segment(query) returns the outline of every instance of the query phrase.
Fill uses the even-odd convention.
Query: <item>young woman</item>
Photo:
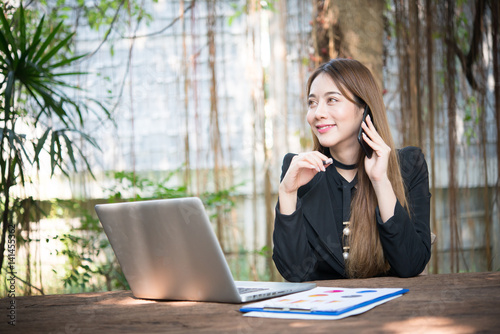
[[[421,274],[429,260],[431,247],[429,222],[430,200],[427,166],[422,151],[414,146],[395,151],[381,92],[369,70],[357,60],[335,59],[320,66],[310,77],[307,86],[308,105],[307,120],[311,127],[314,143],[314,151],[297,154],[287,154],[283,161],[282,174],[273,235],[273,259],[282,276],[289,281],[304,281],[341,278],[360,278],[384,275],[394,275],[408,277]],[[371,159],[367,157],[358,140],[360,125],[364,132],[361,139],[374,150]],[[367,105],[372,115],[363,120],[363,113]]]

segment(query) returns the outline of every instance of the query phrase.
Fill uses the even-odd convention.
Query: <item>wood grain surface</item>
[[[426,275],[410,278],[385,277],[364,279],[317,281],[318,286],[353,288],[409,288],[409,293],[360,315],[334,321],[269,319],[245,317],[238,311],[241,305],[231,304],[176,301],[155,301],[135,299],[130,291],[117,291],[97,293],[15,297],[16,326],[8,325],[10,297],[0,300],[0,333],[275,333],[420,333],[498,333],[500,329],[500,272],[472,273]]]

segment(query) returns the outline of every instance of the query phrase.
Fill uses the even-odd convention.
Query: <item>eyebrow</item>
[[[339,92],[335,91],[329,91],[331,92],[327,92],[323,95],[326,96],[333,95],[337,95],[341,96],[343,95]],[[313,94],[309,94],[309,97],[314,97],[317,95]]]

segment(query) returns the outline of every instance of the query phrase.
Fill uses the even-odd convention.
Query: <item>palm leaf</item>
[[[51,164],[51,174],[53,174],[55,169],[56,164],[55,149],[55,141],[56,137],[53,131],[51,138],[50,149],[50,151],[49,152]]]
[[[100,110],[103,111],[106,117],[113,122],[114,125],[117,125],[116,124],[112,118],[112,116],[108,109],[107,108],[102,102],[98,100],[93,98],[89,98],[89,100],[96,104],[98,107],[99,105]],[[97,118],[100,121],[102,121],[102,119],[98,113],[94,111],[93,112],[93,113]]]
[[[60,28],[64,22],[60,22],[52,31],[49,35],[45,40],[45,41],[39,49],[35,56],[33,57],[33,61],[34,63],[38,63],[38,61],[42,56],[51,43],[54,41],[55,36]]]
[[[23,166],[23,162],[18,155],[15,155],[11,162],[12,170],[14,170],[16,165],[18,166],[18,168],[19,176],[21,180],[21,184],[25,184],[24,170]]]
[[[75,33],[71,33],[71,34],[61,41],[48,52],[47,52],[41,60],[37,62],[38,66],[42,66],[43,65],[50,60],[51,60],[54,55],[58,53],[60,49],[68,45],[68,42],[71,40]]]
[[[25,87],[30,94],[31,97],[40,108],[40,111],[36,117],[35,116],[34,125],[36,126],[38,122],[40,117],[44,114],[46,114],[45,109],[46,111],[46,106],[41,102],[39,101],[38,97],[39,97],[37,93],[31,89],[31,88],[29,85],[25,86]]]
[[[17,134],[15,137],[15,140],[18,144],[21,149],[19,150],[18,148],[17,152],[19,152],[15,155],[21,156],[21,150],[22,152],[27,160],[28,160],[29,164],[32,164],[30,157],[30,156],[27,152],[25,148],[25,146],[23,142],[19,136]],[[21,159],[20,159],[21,161],[23,160]]]
[[[65,141],[66,147],[66,149],[72,163],[73,167],[75,171],[77,170],[76,161],[73,150],[73,144],[72,142],[67,135],[63,132],[62,135]]]
[[[95,180],[95,177],[93,173],[90,165],[85,155],[77,145],[76,147],[86,166],[88,171]],[[87,137],[87,140],[88,141],[92,144],[92,145],[100,150],[100,149],[97,145],[94,140],[89,137],[85,135],[83,136]],[[79,131],[77,130],[72,130],[75,131]],[[90,140],[89,141],[88,139],[92,139]]]
[[[83,55],[76,56],[72,58],[66,59],[58,63],[53,64],[48,66],[48,68],[52,68],[51,69],[68,65],[74,62],[75,61],[80,59],[88,55],[89,54],[81,54]],[[84,72],[80,72],[80,74],[89,74],[85,72]]]
[[[0,52],[6,56],[6,58],[2,57],[5,61],[8,66],[12,66],[11,65],[14,61],[10,53],[9,45],[6,39],[6,37],[3,33],[1,28],[0,31]],[[0,15],[4,15],[1,13],[0,11]],[[6,67],[3,68],[7,68],[7,65]]]
[[[32,96],[47,116],[51,116],[51,111],[54,111],[60,121],[64,123],[68,128],[69,126],[68,121],[71,125],[75,125],[72,119],[68,117],[66,112],[62,106],[62,102],[54,100],[54,96],[60,96],[53,91],[49,86],[40,85],[36,82],[32,82],[25,87],[31,92]],[[38,100],[38,96],[43,99],[43,104]]]
[[[5,42],[7,46],[9,45],[13,48],[17,46],[15,42],[15,39],[12,33],[10,25],[6,18],[6,17],[2,9],[0,7],[0,20],[2,25],[4,29],[3,29],[5,40]],[[11,50],[7,47],[8,48],[4,51],[8,51],[5,53],[10,57],[12,62],[16,59],[17,59],[17,49],[13,49]],[[24,11],[21,7],[20,9],[21,15],[24,15]],[[12,55],[14,55],[14,58],[12,58]]]
[[[0,16],[0,64],[1,74],[5,79],[2,94],[5,99],[5,105],[7,114],[11,113],[16,91],[20,91],[20,97],[35,108],[29,108],[34,120],[34,125],[45,128],[41,137],[33,145],[32,154],[33,161],[30,160],[21,135],[3,132],[10,140],[7,145],[15,152],[16,165],[20,169],[18,176],[24,171],[23,160],[32,164],[36,164],[40,169],[40,158],[43,152],[50,156],[51,176],[58,168],[68,177],[68,171],[77,169],[77,155],[81,156],[93,178],[90,165],[84,153],[74,142],[68,132],[73,132],[92,146],[99,149],[97,142],[91,137],[83,132],[75,129],[75,123],[84,124],[84,113],[88,113],[93,108],[68,97],[67,90],[82,90],[75,85],[62,81],[64,77],[89,74],[86,72],[72,71],[56,73],[53,71],[70,65],[86,56],[82,55],[72,56],[68,58],[59,57],[61,51],[71,43],[74,33],[68,34],[60,41],[58,34],[61,30],[63,22],[59,23],[46,37],[42,37],[45,30],[45,15],[41,18],[32,36],[27,29],[28,16],[22,7],[14,14],[17,21],[14,30],[1,9]],[[66,128],[58,130],[48,127],[40,122],[45,118],[56,120]],[[103,110],[106,116],[110,118],[110,114],[103,104],[96,100],[90,100]],[[11,158],[8,165],[2,164],[7,167],[13,163]],[[7,162],[0,158],[0,163]]]
[[[95,140],[95,139],[83,132],[79,130],[75,129],[67,129],[70,131],[78,133],[85,141],[89,142],[92,146],[100,151],[101,151],[101,149]]]
[[[45,142],[49,134],[52,130],[52,129],[50,126],[39,139],[37,143],[34,148],[35,152],[34,163],[35,161],[38,165],[39,167],[39,157],[40,153],[43,148],[45,144]]]
[[[65,175],[69,176],[65,170],[65,169],[62,164],[64,160],[62,153],[62,149],[61,144],[59,137],[59,130],[52,132],[51,145],[50,149],[51,163],[51,176],[53,176],[57,166]]]
[[[24,9],[21,1],[20,7],[20,11],[19,20],[20,21],[19,28],[19,42],[21,54],[24,54],[26,50],[26,24],[25,20]]]
[[[41,41],[41,35],[43,31],[43,27],[45,16],[42,16],[40,22],[37,27],[36,31],[31,44],[28,50],[28,59],[33,61],[33,57],[38,46]]]
[[[21,156],[23,152],[25,156],[29,163],[31,164],[31,161],[29,156],[24,147],[23,142],[21,138],[24,135],[19,135],[14,131],[11,129],[7,129],[8,134],[8,138],[10,145],[10,149],[13,151],[16,156]]]
[[[5,102],[4,100],[5,106],[5,111],[6,115],[9,115],[10,113],[11,102],[13,99],[14,90],[15,82],[15,72],[13,71],[9,71],[7,75],[7,83],[5,93],[4,91],[5,97]]]
[[[52,73],[51,76],[52,77],[73,76],[84,75],[87,75],[91,73],[89,72],[62,72],[60,73]],[[77,89],[81,89],[80,87],[73,85],[71,85],[63,81],[59,81],[61,82],[56,82],[60,85],[65,87]],[[49,66],[52,67],[54,66]]]

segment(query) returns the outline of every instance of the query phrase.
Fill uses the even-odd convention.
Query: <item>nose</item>
[[[324,102],[320,101],[317,106],[315,112],[315,118],[319,119],[326,118],[327,114],[327,110],[326,106]]]

